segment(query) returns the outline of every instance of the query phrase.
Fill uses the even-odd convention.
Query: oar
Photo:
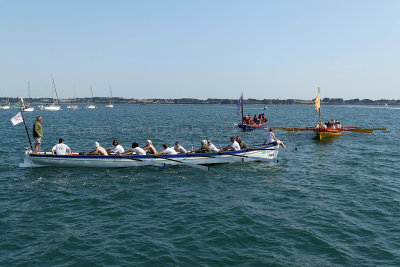
[[[357,132],[364,133],[373,133],[373,129],[345,129],[345,131]]]
[[[157,155],[153,155],[153,157],[159,158],[175,162],[188,166],[195,168],[202,169],[200,170],[206,171],[210,171],[210,168],[207,166],[205,166],[197,164],[189,163],[174,159],[161,156]]]
[[[304,131],[313,130],[316,128],[314,127],[309,126],[311,127],[300,128],[296,128],[280,127],[271,127],[274,129],[281,129],[287,131]]]
[[[118,154],[118,158],[122,158],[132,160],[141,162],[145,163],[149,165],[158,166],[156,167],[161,167],[165,168],[166,166],[166,164],[161,162],[151,161],[153,160],[142,159],[132,158],[119,155]]]

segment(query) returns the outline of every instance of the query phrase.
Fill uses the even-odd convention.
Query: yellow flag
[[[314,101],[315,105],[315,112],[319,112],[318,111],[320,108],[320,93],[318,93],[318,94]]]

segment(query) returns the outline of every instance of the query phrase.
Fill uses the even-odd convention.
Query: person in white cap
[[[143,150],[147,151],[148,154],[157,154],[157,151],[153,145],[151,141],[152,140],[147,140],[146,142],[146,146],[142,147]]]
[[[195,153],[212,153],[212,151],[208,145],[207,144],[207,140],[202,140],[201,143],[201,147],[199,149],[195,150]]]
[[[90,152],[84,154],[87,155],[108,155],[107,151],[102,147],[100,146],[98,142],[94,142],[96,149]]]

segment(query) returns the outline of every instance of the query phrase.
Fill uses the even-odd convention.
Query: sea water
[[[44,266],[65,265],[230,266],[280,265],[285,266],[317,266],[400,265],[400,150],[399,133],[400,109],[368,106],[322,106],[322,117],[324,121],[335,118],[345,125],[373,128],[387,127],[387,131],[377,131],[372,134],[346,132],[340,137],[327,141],[314,140],[312,132],[289,132],[275,130],[276,136],[288,145],[290,149],[279,151],[279,163],[262,162],[213,165],[209,173],[185,166],[121,168],[111,169],[73,168],[20,168],[28,142],[23,124],[13,126],[9,120],[19,112],[15,109],[1,111],[0,170],[0,265],[40,265]],[[240,121],[234,106],[224,105],[114,105],[113,110],[100,106],[95,110],[88,110],[81,106],[79,110],[41,111],[25,114],[30,134],[37,115],[43,116],[44,135],[42,148],[49,151],[62,137],[74,152],[93,150],[95,140],[107,149],[115,138],[128,150],[134,140],[143,146],[149,138],[159,151],[164,143],[172,146],[177,140],[187,149],[200,147],[201,139],[211,139],[218,147],[228,145],[230,136],[241,135],[247,144],[262,144],[266,135],[266,130],[244,133],[234,124]],[[269,106],[267,111],[261,106],[245,106],[245,114],[266,113],[270,126],[299,127],[316,125],[318,118],[312,106]]]

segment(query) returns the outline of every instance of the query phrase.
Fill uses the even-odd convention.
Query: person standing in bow
[[[43,120],[44,119],[40,116],[38,116],[33,126],[33,136],[35,139],[35,149],[34,154],[37,154],[40,148],[42,140],[43,135],[43,131],[41,123]]]

